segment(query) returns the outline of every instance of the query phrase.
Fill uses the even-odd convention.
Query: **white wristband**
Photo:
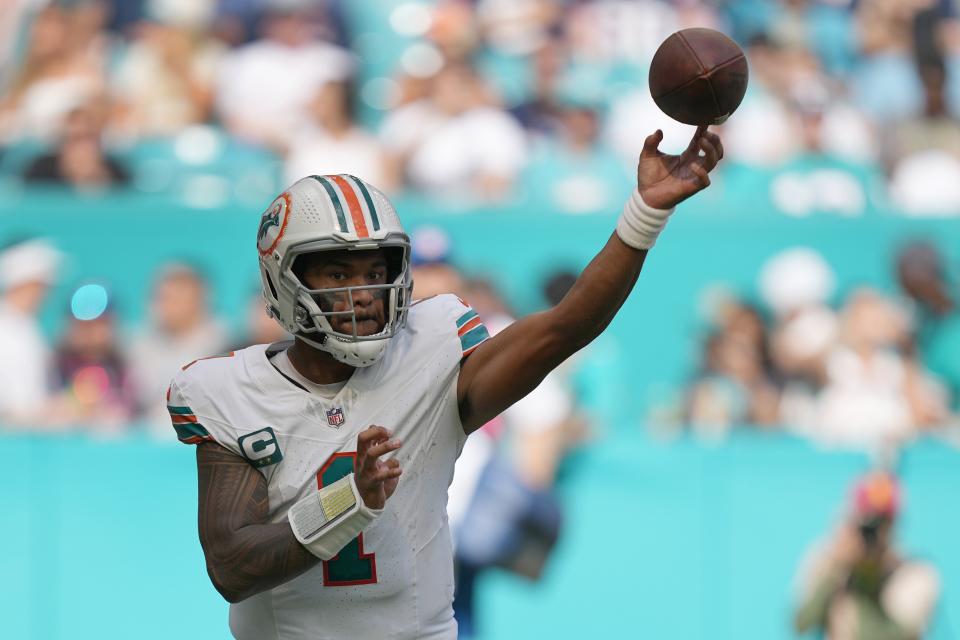
[[[635,189],[626,203],[617,224],[616,231],[621,240],[626,244],[634,248],[644,250],[652,248],[674,209],[658,209],[651,207],[644,202],[639,190]]]
[[[323,560],[328,560],[336,555],[349,542],[353,539],[381,513],[382,509],[374,510],[366,507],[357,489],[353,472],[339,480],[301,499],[288,510],[288,519],[297,540],[309,551]]]

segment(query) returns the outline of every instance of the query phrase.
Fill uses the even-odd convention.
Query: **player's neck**
[[[314,383],[324,385],[342,382],[349,379],[354,372],[355,367],[338,361],[330,354],[313,347],[299,339],[295,339],[294,344],[288,349],[287,353],[293,367],[303,376]]]

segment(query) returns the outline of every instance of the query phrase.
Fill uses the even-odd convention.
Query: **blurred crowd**
[[[576,213],[615,211],[630,188],[637,149],[656,121],[667,129],[666,145],[683,143],[690,130],[659,115],[646,87],[645,70],[660,41],[677,29],[700,25],[722,29],[742,44],[749,58],[752,82],[740,112],[721,128],[728,153],[721,182],[769,172],[769,197],[784,214],[805,215],[818,210],[853,216],[886,197],[903,213],[952,214],[960,212],[960,94],[960,18],[953,0],[475,0],[397,1],[385,9],[338,0],[14,0],[0,18],[0,170],[27,185],[58,184],[83,192],[128,188],[153,193],[183,187],[159,159],[164,153],[202,176],[220,155],[241,158],[240,149],[256,149],[253,174],[227,171],[225,188],[242,190],[261,179],[260,205],[284,184],[310,173],[353,173],[389,191],[438,199],[452,209],[531,198],[536,210]],[[940,258],[931,246],[906,248],[895,269],[903,289],[897,297],[866,289],[849,293],[838,305],[832,270],[815,252],[798,250],[773,259],[760,276],[761,306],[728,297],[719,303],[682,416],[700,431],[720,433],[737,424],[781,425],[838,442],[900,441],[950,420],[960,385],[953,345],[954,303]],[[36,403],[29,394],[10,391],[19,415],[36,414],[43,405],[47,424],[82,417],[89,388],[108,388],[117,425],[153,406],[173,366],[239,344],[209,313],[204,274],[187,263],[163,268],[153,283],[148,321],[128,349],[130,375],[121,362],[110,304],[89,319],[72,312],[54,358],[60,387],[73,389],[70,402]],[[4,308],[31,317],[43,296],[34,285],[53,279],[52,257],[49,273],[34,273],[23,297],[17,269],[5,274]],[[268,341],[277,336],[252,296],[249,339]],[[203,181],[191,191],[194,201],[210,203],[218,191]],[[260,163],[269,156],[284,166],[275,177]],[[42,341],[37,331],[17,348]],[[99,295],[94,285],[75,296]]]
[[[893,203],[898,212],[920,215],[951,215],[960,210],[960,55],[960,25],[954,0],[403,0],[379,6],[335,0],[11,0],[0,18],[0,167],[9,178],[68,185],[85,191],[127,187],[152,192],[183,188],[158,166],[157,155],[168,152],[176,161],[199,172],[232,145],[259,149],[284,164],[266,193],[307,173],[351,172],[390,192],[409,191],[461,206],[527,199],[543,211],[575,213],[615,210],[630,186],[637,149],[655,124],[667,128],[667,145],[683,145],[690,131],[659,114],[646,89],[646,70],[659,43],[674,30],[693,26],[718,28],[732,35],[748,53],[752,81],[740,113],[722,128],[728,154],[725,172],[731,185],[739,185],[737,168],[770,176],[769,198],[790,216],[822,211],[846,215],[861,215],[872,202]]]
[[[761,269],[757,284],[759,301],[755,304],[721,289],[709,294],[710,326],[703,340],[699,367],[686,392],[682,421],[702,435],[721,436],[737,425],[751,424],[770,429],[783,428],[826,444],[862,448],[884,454],[922,434],[953,426],[960,396],[960,321],[955,302],[956,293],[946,261],[934,244],[922,241],[904,243],[890,267],[898,290],[891,293],[864,286],[838,296],[836,276],[827,261],[811,247],[794,247],[772,256]]]
[[[258,291],[252,298],[243,336],[233,337],[209,309],[208,285],[201,270],[187,263],[166,263],[156,274],[151,287],[147,323],[130,337],[120,329],[110,289],[96,281],[79,285],[71,294],[59,338],[52,344],[40,327],[39,314],[57,280],[64,255],[41,238],[16,239],[0,252],[0,351],[4,356],[0,365],[0,418],[7,427],[44,431],[63,431],[82,424],[93,433],[116,435],[128,432],[133,421],[141,421],[164,440],[171,440],[163,396],[173,374],[182,366],[196,358],[259,343],[269,343],[284,339],[285,333],[266,313]]]

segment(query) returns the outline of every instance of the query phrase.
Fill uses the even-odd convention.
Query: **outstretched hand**
[[[638,167],[638,188],[645,204],[658,209],[670,209],[711,184],[709,174],[723,156],[723,147],[719,136],[707,130],[707,126],[699,126],[687,148],[679,155],[671,155],[661,152],[658,147],[663,138],[663,132],[658,130],[647,138],[641,152]]]
[[[399,461],[394,458],[384,461],[378,458],[401,447],[400,439],[390,440],[391,432],[382,426],[371,426],[358,434],[357,442],[357,453],[354,465],[355,482],[365,505],[371,509],[382,509],[386,501],[395,491],[402,471]]]

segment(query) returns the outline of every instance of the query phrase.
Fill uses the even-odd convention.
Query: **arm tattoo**
[[[199,532],[210,578],[220,593],[230,602],[236,602],[289,581],[320,561],[297,541],[287,522],[268,523],[269,504],[266,480],[257,470],[244,460],[216,443],[198,444],[197,454],[199,489]]]

